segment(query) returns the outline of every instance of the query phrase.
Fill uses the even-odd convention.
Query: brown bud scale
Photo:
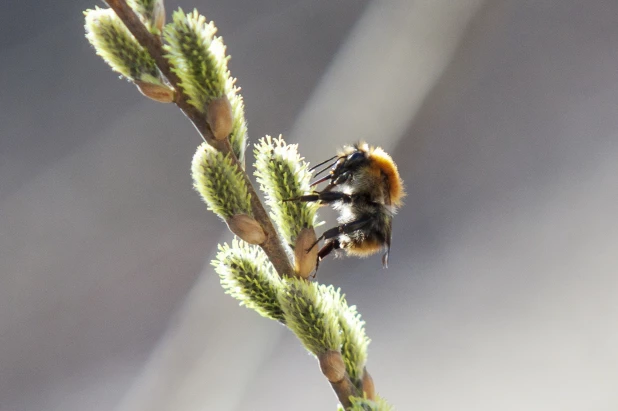
[[[226,95],[219,98],[214,99],[208,103],[206,113],[208,122],[215,139],[219,140],[223,140],[229,136],[233,128],[233,118],[232,107]]]
[[[316,267],[318,255],[318,248],[316,244],[316,236],[314,228],[303,228],[298,235],[294,248],[295,260],[295,271],[297,275],[305,279],[307,279]]]
[[[154,26],[161,32],[165,23],[166,16],[165,15],[165,9],[163,0],[156,0],[153,11],[153,16]]]
[[[249,244],[260,245],[266,241],[266,236],[260,224],[253,218],[245,214],[237,214],[228,219],[226,222],[230,231]]]
[[[134,81],[139,91],[145,96],[155,101],[163,103],[171,103],[173,100],[174,102],[175,94],[174,90],[164,85],[156,84],[140,81]]]
[[[363,391],[368,399],[373,400],[375,400],[376,395],[375,390],[373,379],[369,373],[365,367],[362,379],[362,387]]]
[[[342,381],[346,375],[345,364],[342,357],[340,352],[332,350],[329,350],[324,353],[318,355],[319,364],[322,372],[331,383],[336,383]]]

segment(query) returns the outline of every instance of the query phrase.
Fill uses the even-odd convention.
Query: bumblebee
[[[326,175],[312,183],[311,188],[327,181],[326,186],[321,190],[317,190],[293,200],[300,201],[317,202],[330,205],[339,212],[338,226],[325,231],[309,249],[315,247],[321,240],[325,241],[318,253],[318,263],[333,251],[344,250],[348,255],[364,257],[383,251],[382,261],[383,267],[387,267],[391,242],[392,220],[405,195],[402,182],[395,164],[392,159],[383,149],[360,142],[352,146],[347,146],[337,155],[313,167],[310,171],[315,171],[318,167],[327,166],[315,173],[315,178],[327,171]]]

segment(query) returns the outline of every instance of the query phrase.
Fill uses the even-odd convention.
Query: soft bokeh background
[[[231,68],[243,89],[252,142],[265,134],[285,134],[315,164],[342,144],[363,138],[388,148],[400,166],[410,197],[397,217],[390,269],[381,271],[379,258],[325,261],[318,280],[340,286],[365,317],[371,342],[369,365],[378,390],[401,410],[568,410],[605,411],[618,410],[618,3],[614,0],[486,0],[337,0],[191,0],[167,2],[168,9],[197,7],[217,23],[232,55]],[[175,107],[149,102],[102,64],[83,37],[82,10],[97,4],[87,0],[48,2],[30,1],[7,3],[0,14],[0,294],[0,411],[144,410],[335,410],[335,399],[316,364],[287,330],[246,310],[223,294],[209,265],[217,243],[232,238],[192,192],[188,166],[199,137]]]

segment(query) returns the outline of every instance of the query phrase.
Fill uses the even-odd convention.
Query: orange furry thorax
[[[405,195],[403,185],[396,165],[390,156],[381,147],[370,147],[368,151],[368,156],[371,162],[371,166],[376,168],[387,177],[391,201],[394,206],[400,206]]]

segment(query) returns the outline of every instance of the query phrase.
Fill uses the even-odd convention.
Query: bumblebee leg
[[[311,251],[321,240],[328,240],[336,237],[340,234],[339,230],[341,226],[338,226],[325,231],[307,250],[307,252]],[[327,247],[326,243],[324,247]]]
[[[337,227],[339,233],[344,234],[349,234],[364,228],[367,224],[371,222],[372,218],[367,216],[366,216],[356,220],[348,223],[342,224]],[[327,230],[327,232],[333,230],[333,229]]]
[[[319,194],[316,192],[313,193],[315,194],[305,195],[298,197],[287,199],[281,200],[284,202],[296,201],[305,202],[314,202],[319,200]]]
[[[319,250],[318,255],[318,262],[325,258],[328,255],[334,250],[340,249],[340,243],[338,239],[336,239],[332,241],[327,241],[323,247]]]
[[[348,234],[361,229],[371,221],[371,217],[365,217],[349,223],[342,224],[325,231],[306,251],[308,253],[322,240],[326,240],[324,246],[318,251],[318,255],[316,263],[315,271],[312,278],[316,276],[320,261],[333,251],[341,248],[340,240],[336,238],[341,234]]]
[[[352,201],[352,197],[348,194],[340,192],[323,191],[318,193],[319,199],[322,203],[327,204],[338,201],[343,201],[344,203],[348,203]]]
[[[346,171],[334,178],[331,184],[332,186],[337,185],[345,183],[352,177],[352,175],[350,171]]]
[[[317,274],[318,268],[321,261],[323,259],[334,250],[340,249],[340,243],[338,239],[335,239],[331,241],[326,241],[325,245],[319,250],[318,254],[314,273],[311,278],[314,278]]]
[[[290,201],[312,202],[319,201],[324,204],[328,204],[336,201],[351,202],[352,200],[351,196],[347,194],[339,192],[332,192],[326,191],[316,192],[318,191],[312,193],[314,194],[305,195],[295,198],[282,200],[285,202]]]
[[[349,172],[345,172],[337,176],[332,175],[332,173],[317,180],[310,184],[310,188],[311,187],[315,186],[325,181],[330,180],[332,181],[324,188],[324,191],[328,191],[337,185],[342,184],[346,182],[351,178],[352,174]]]
[[[326,231],[311,245],[307,251],[308,253],[316,245],[322,240],[327,240],[332,239],[337,237],[341,234],[349,234],[353,232],[357,231],[361,229],[371,221],[371,217],[365,217],[360,219],[334,227]],[[336,240],[338,245],[340,243]],[[335,248],[338,249],[339,247]]]
[[[331,179],[333,177],[329,174],[315,181],[310,184],[310,187],[313,187],[323,182]]]

